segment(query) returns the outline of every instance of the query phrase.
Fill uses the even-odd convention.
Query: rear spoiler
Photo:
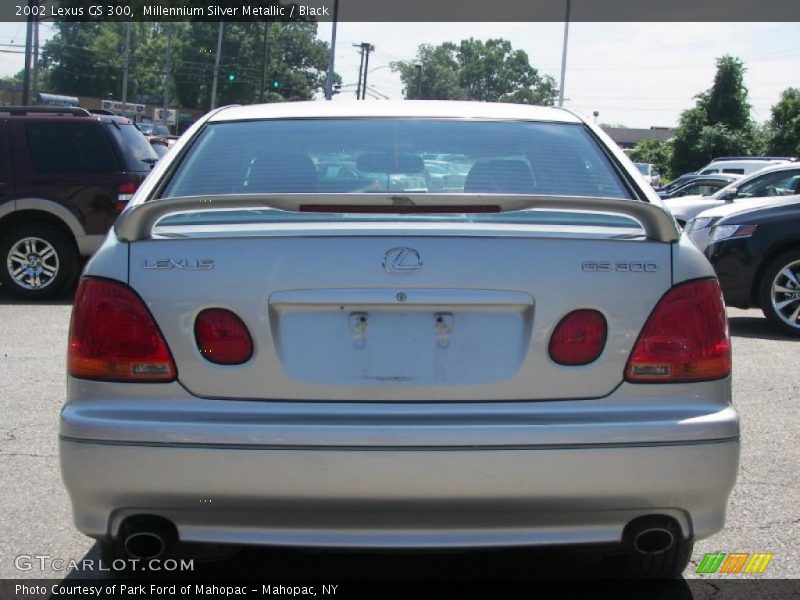
[[[235,195],[193,196],[157,199],[129,206],[118,218],[114,226],[115,235],[120,241],[131,242],[148,239],[155,224],[164,217],[173,213],[209,210],[275,209],[289,211],[313,211],[314,206],[320,206],[320,212],[330,212],[333,205],[346,205],[349,212],[354,212],[353,207],[363,206],[368,214],[370,208],[396,207],[404,212],[413,206],[462,207],[467,205],[499,207],[499,213],[528,209],[571,210],[619,214],[631,217],[642,225],[648,239],[671,244],[679,239],[678,227],[673,217],[666,209],[643,201],[592,197],[513,195],[503,196],[484,194],[442,194],[414,193],[399,195],[366,193],[354,194],[265,194]]]

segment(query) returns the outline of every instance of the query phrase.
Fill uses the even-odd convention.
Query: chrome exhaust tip
[[[124,548],[127,555],[132,558],[139,559],[153,559],[158,558],[163,555],[166,549],[166,542],[159,534],[144,531],[131,534],[124,539]]]
[[[143,518],[129,518],[123,525],[120,533],[125,554],[130,558],[146,560],[155,559],[164,555],[167,551],[177,540],[177,533],[173,524],[166,519],[155,517],[145,517]]]
[[[660,554],[670,551],[679,544],[681,529],[679,525],[673,518],[660,515],[651,515],[637,518],[628,523],[623,533],[623,541],[638,554],[649,556]]]
[[[633,546],[636,551],[642,554],[649,555],[659,554],[668,551],[675,543],[675,538],[672,532],[668,529],[656,527],[645,529],[634,535],[633,542]]]

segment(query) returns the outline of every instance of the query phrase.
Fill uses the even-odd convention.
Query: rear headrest
[[[250,166],[245,188],[249,192],[264,192],[287,193],[313,192],[318,190],[318,175],[316,167],[310,157],[306,154],[295,152],[258,154]]]
[[[490,192],[520,194],[533,194],[535,185],[533,177],[527,163],[523,160],[507,159],[490,159],[476,162],[469,171],[464,186],[464,192],[471,193],[485,193]]]

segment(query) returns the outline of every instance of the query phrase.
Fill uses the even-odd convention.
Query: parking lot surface
[[[19,555],[42,555],[76,561],[96,557],[94,543],[73,528],[68,499],[60,481],[57,446],[58,414],[65,395],[65,358],[71,299],[35,304],[13,301],[0,289],[0,500],[3,535],[0,539],[0,578],[62,578],[70,574],[59,570],[19,569]],[[706,552],[765,552],[775,554],[765,574],[772,578],[800,578],[800,381],[800,341],[775,335],[759,311],[729,309],[734,359],[734,401],[742,419],[742,459],[738,481],[729,504],[726,529],[711,538],[697,543],[686,577],[701,577],[693,571]],[[321,553],[250,549],[218,561],[196,562],[194,574],[207,576],[248,575],[291,577],[518,577],[583,573],[602,575],[605,565],[574,550],[436,553],[424,555],[405,553]],[[102,577],[108,574],[83,572],[80,576]]]

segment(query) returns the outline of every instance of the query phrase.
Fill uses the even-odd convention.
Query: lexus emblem
[[[391,275],[413,275],[421,269],[422,265],[422,261],[419,252],[410,248],[400,247],[388,250],[384,255],[383,264],[385,271]]]

